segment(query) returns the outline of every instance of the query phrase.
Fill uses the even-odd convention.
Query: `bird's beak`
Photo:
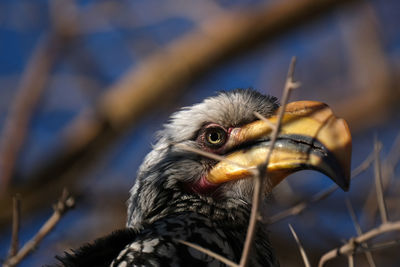
[[[314,169],[327,175],[344,190],[348,190],[350,179],[351,147],[351,135],[346,122],[342,119],[335,117],[331,109],[324,103],[309,101],[290,102],[286,107],[277,141],[272,152],[267,171],[268,183],[273,187],[290,174],[303,169]],[[227,146],[229,151],[226,156],[227,160],[217,163],[210,171],[206,178],[211,183],[218,184],[234,180],[252,177],[257,167],[265,161],[270,147],[270,137],[277,120],[277,115],[268,118],[269,123],[262,120],[256,121],[239,128],[235,128],[231,131]]]

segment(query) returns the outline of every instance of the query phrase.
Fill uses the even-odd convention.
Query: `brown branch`
[[[251,248],[254,240],[256,229],[257,223],[259,220],[259,206],[264,198],[264,194],[263,196],[265,186],[268,181],[267,178],[267,168],[281,127],[283,116],[291,91],[299,86],[299,83],[295,83],[293,79],[295,65],[296,61],[296,57],[293,57],[290,64],[281,100],[281,106],[278,112],[278,117],[276,125],[271,134],[271,138],[270,147],[266,159],[263,163],[258,166],[258,174],[254,178],[254,189],[252,201],[252,206],[249,224],[240,263],[240,267],[246,267],[248,264],[250,253]]]
[[[175,240],[178,242],[195,249],[218,260],[223,263],[229,266],[234,267],[240,267],[239,265],[220,255],[210,250],[197,245],[183,240]]]
[[[384,223],[377,227],[361,235],[351,239],[345,244],[338,248],[332,250],[324,254],[320,259],[318,266],[322,267],[329,261],[341,255],[349,255],[354,254],[356,250],[359,245],[370,240],[371,239],[388,232],[400,231],[400,220],[395,222],[390,222]]]
[[[309,261],[308,257],[300,240],[295,231],[291,225],[290,223],[289,226],[289,227],[292,234],[296,242],[302,257],[305,267],[311,267],[311,265]]]
[[[385,224],[388,220],[387,214],[387,210],[383,194],[382,178],[381,173],[380,149],[381,145],[378,141],[376,135],[375,137],[374,143],[375,159],[374,164],[375,180],[375,184],[377,200],[380,213],[381,217],[381,222]]]
[[[385,249],[400,245],[400,239],[395,239],[397,240],[394,240],[383,242],[373,244],[369,246],[367,247],[369,248],[356,248],[358,249],[354,252],[356,253],[366,253],[364,252],[369,251],[380,250]]]
[[[25,210],[32,210],[44,205],[48,200],[57,197],[53,192],[67,185],[73,189],[74,185],[88,168],[100,155],[104,154],[104,150],[114,142],[132,126],[144,117],[154,106],[174,100],[183,92],[187,84],[194,82],[220,64],[251,49],[262,43],[269,41],[322,15],[332,11],[336,7],[353,2],[346,0],[298,0],[277,2],[273,5],[260,6],[253,10],[222,14],[216,18],[205,22],[194,31],[173,42],[164,49],[145,60],[139,67],[129,70],[121,80],[106,91],[97,105],[79,115],[69,126],[59,147],[40,169],[28,172],[32,175],[25,179],[32,182],[23,186],[13,187],[11,192],[20,192],[26,200]],[[10,200],[3,197],[0,201],[0,222],[5,222],[10,215]],[[46,195],[46,199],[36,199],[33,195]]]
[[[356,232],[358,236],[362,235],[362,232],[360,224],[358,222],[357,217],[354,210],[349,198],[346,198],[346,205],[348,209],[350,215],[354,226],[356,230]],[[368,262],[371,267],[376,267],[371,251],[368,251],[368,247],[369,247],[366,243],[362,243],[361,246],[362,248],[366,249],[365,254],[366,257]]]
[[[18,251],[19,247],[19,236],[20,222],[21,218],[20,216],[21,212],[20,203],[20,195],[17,195],[13,197],[13,208],[12,229],[12,233],[10,249],[9,254],[9,258],[15,256]]]
[[[15,266],[19,263],[30,253],[36,248],[46,235],[47,235],[51,232],[60,220],[65,213],[69,210],[74,207],[75,201],[73,197],[71,197],[66,189],[64,189],[62,194],[58,202],[53,207],[54,211],[52,215],[43,225],[35,235],[34,237],[24,244],[22,248],[13,256],[9,258],[4,262],[3,267],[10,267]]]
[[[348,255],[348,267],[354,267],[354,256],[355,255],[352,254]]]
[[[71,19],[65,20],[59,23],[60,12],[50,12],[54,17],[54,29],[50,34],[42,36],[39,40],[27,64],[17,89],[17,93],[14,100],[11,105],[9,113],[6,118],[0,140],[0,195],[5,192],[9,185],[14,171],[19,152],[23,145],[27,134],[30,121],[45,89],[52,68],[62,49],[67,45],[70,38],[76,28],[71,26]]]
[[[224,161],[235,166],[237,166],[243,169],[245,169],[252,173],[254,174],[252,175],[256,175],[257,171],[257,169],[250,168],[239,163],[234,161],[230,160],[223,156],[209,152],[193,147],[183,144],[174,144],[174,146],[183,150],[194,153],[218,161]]]
[[[27,134],[29,122],[45,88],[46,82],[48,78],[50,70],[55,60],[58,48],[52,43],[55,41],[48,37],[42,37],[38,43],[27,65],[20,83],[17,89],[17,94],[12,104],[8,115],[5,122],[0,142],[0,187],[3,192],[6,190],[10,182],[18,155]]]
[[[383,191],[387,190],[394,176],[394,171],[397,165],[400,161],[400,132],[396,137],[394,142],[391,147],[391,149],[385,159],[382,163],[382,168],[381,166],[382,174],[381,172]],[[378,206],[376,202],[376,190],[374,187],[369,193],[363,209],[363,214],[365,214],[366,222],[367,225],[371,225],[373,220],[376,216],[377,211],[379,210]]]
[[[336,191],[339,187],[335,184],[330,187],[313,195],[310,199],[305,200],[289,208],[269,217],[266,221],[266,223],[271,224],[278,222],[291,216],[297,215],[301,213],[312,204],[320,201],[326,198]],[[372,152],[363,162],[354,169],[351,173],[352,180],[365,171],[369,168],[374,159],[374,152]]]

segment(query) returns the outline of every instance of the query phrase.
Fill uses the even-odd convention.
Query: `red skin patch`
[[[210,183],[206,178],[205,176],[202,176],[200,180],[198,182],[194,183],[190,186],[190,188],[193,192],[204,195],[208,195],[212,194],[219,185],[217,184]]]

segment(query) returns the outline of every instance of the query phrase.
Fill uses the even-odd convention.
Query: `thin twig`
[[[311,267],[311,265],[310,263],[307,255],[302,244],[291,224],[288,225],[295,240],[299,248],[299,250],[301,254],[305,267]]]
[[[348,209],[350,215],[354,226],[356,230],[356,232],[358,236],[362,235],[362,232],[361,227],[358,222],[357,217],[354,210],[349,198],[346,198],[346,205]],[[366,249],[365,254],[366,257],[368,262],[371,267],[375,267],[376,265],[375,263],[371,252],[367,250],[368,248],[368,244],[364,243],[362,243],[361,246],[362,248]]]
[[[197,245],[183,240],[176,240],[176,241],[185,245],[191,247],[212,257],[229,266],[234,267],[239,267],[239,265],[220,255],[210,250]]]
[[[348,267],[354,267],[354,256],[355,255],[352,254],[348,255]]]
[[[356,248],[358,249],[354,252],[357,253],[363,253],[366,251],[371,251],[385,249],[400,245],[400,239],[395,239],[397,240],[394,240],[378,243],[370,245],[368,248]]]
[[[13,197],[13,208],[12,229],[12,235],[10,249],[8,258],[15,256],[18,251],[19,247],[19,239],[20,219],[21,210],[20,203],[20,195],[17,194],[17,195]]]
[[[389,222],[381,224],[377,227],[354,238],[352,238],[345,244],[338,248],[332,250],[324,254],[320,259],[318,266],[322,267],[329,261],[341,255],[347,255],[354,254],[360,244],[366,242],[375,237],[383,234],[389,232],[400,231],[400,221],[393,222]]]
[[[276,126],[271,136],[271,141],[270,148],[266,157],[266,161],[258,166],[259,175],[254,178],[254,190],[253,194],[252,207],[250,219],[240,263],[240,267],[246,267],[248,263],[251,249],[253,242],[256,230],[257,221],[259,220],[259,207],[263,198],[263,192],[264,184],[267,179],[267,167],[268,165],[281,127],[283,115],[285,111],[286,106],[291,91],[299,86],[299,84],[293,81],[294,70],[296,61],[296,57],[293,57],[290,64],[287,77],[284,88],[281,102],[281,106],[279,111]]]
[[[36,248],[43,239],[43,238],[49,234],[51,230],[53,230],[64,214],[75,206],[75,201],[73,197],[69,195],[68,191],[65,188],[58,202],[53,207],[54,211],[52,215],[43,225],[35,235],[34,237],[24,244],[22,248],[18,251],[16,255],[6,260],[3,267],[11,267],[16,265],[22,261],[26,256]]]
[[[381,219],[382,223],[386,223],[388,221],[387,212],[386,206],[384,198],[383,193],[381,170],[380,151],[379,147],[381,146],[378,141],[376,136],[375,135],[374,142],[375,158],[374,165],[375,179],[375,183],[377,198],[378,205],[381,217]]]
[[[384,161],[382,161],[382,165],[381,169],[382,171],[381,175],[382,179],[383,193],[387,190],[394,176],[394,172],[396,167],[400,160],[400,132],[396,137],[393,143],[389,152]],[[365,214],[366,225],[370,225],[373,220],[376,216],[378,210],[378,206],[376,202],[376,190],[374,187],[369,193],[367,199],[363,208],[363,214]],[[381,143],[378,144],[381,145]]]
[[[256,111],[254,111],[253,114],[258,118],[264,122],[270,127],[274,130],[276,130],[276,124],[275,124],[270,121],[265,117]]]
[[[186,151],[198,154],[199,155],[218,161],[226,162],[230,164],[234,165],[247,170],[255,175],[257,170],[256,168],[250,168],[239,163],[228,159],[225,157],[212,153],[193,147],[191,147],[185,144],[177,143],[178,144],[174,144],[174,146]]]
[[[266,221],[268,224],[272,224],[278,222],[291,216],[297,215],[303,212],[306,208],[310,206],[310,204],[318,202],[328,197],[340,187],[335,184],[328,188],[315,194],[309,199],[303,201],[289,208],[269,217]],[[351,172],[352,180],[358,176],[362,173],[367,170],[373,161],[375,156],[374,152],[371,152],[366,159]]]

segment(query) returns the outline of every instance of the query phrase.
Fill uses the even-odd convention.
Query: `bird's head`
[[[237,199],[240,203],[250,203],[253,189],[253,171],[266,160],[271,141],[271,134],[276,123],[279,106],[276,97],[266,96],[256,91],[248,89],[223,92],[200,103],[183,109],[173,114],[170,120],[158,134],[158,140],[153,149],[146,157],[139,170],[136,182],[131,191],[128,212],[128,227],[139,227],[142,222],[150,222],[177,197],[194,195],[220,203]],[[267,168],[267,188],[263,188],[268,192],[288,175],[294,172],[305,169],[314,169],[327,175],[343,189],[348,189],[350,177],[351,137],[345,121],[335,117],[328,106],[318,102],[300,101],[287,104],[284,114],[281,129]],[[224,156],[227,160],[221,161],[200,154],[198,150]],[[256,117],[257,112],[269,120],[269,123]],[[198,151],[187,149],[192,148]]]

